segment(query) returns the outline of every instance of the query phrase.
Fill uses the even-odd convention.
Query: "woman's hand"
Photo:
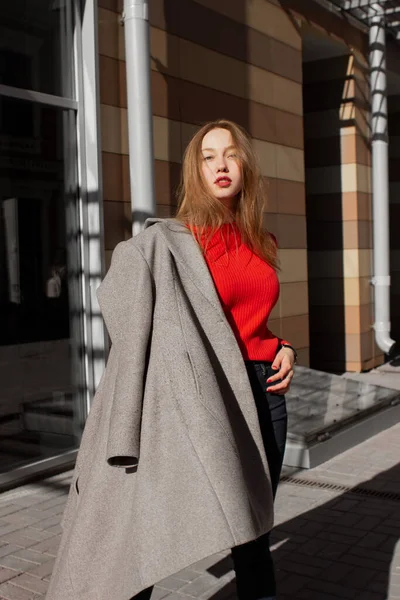
[[[277,370],[276,374],[267,379],[268,384],[275,382],[273,381],[281,380],[278,384],[267,387],[267,391],[276,394],[283,395],[287,393],[290,387],[291,381],[294,375],[293,367],[295,362],[295,354],[291,348],[284,347],[278,352],[272,365],[272,369]]]

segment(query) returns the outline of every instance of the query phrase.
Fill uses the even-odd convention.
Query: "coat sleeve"
[[[111,402],[107,444],[107,461],[110,465],[125,468],[137,465],[139,458],[141,417],[148,355],[153,316],[153,278],[145,258],[132,242],[121,242],[114,250],[110,269],[97,291],[97,295],[100,307],[112,344],[107,367],[113,380],[112,391],[112,398],[105,400]]]

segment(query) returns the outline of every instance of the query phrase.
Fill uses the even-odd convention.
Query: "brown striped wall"
[[[291,18],[276,1],[256,0],[151,0],[150,8],[153,112],[157,209],[158,216],[174,215],[175,205],[174,193],[179,177],[182,153],[190,137],[201,123],[220,117],[235,120],[250,131],[260,157],[263,174],[269,182],[269,198],[265,216],[267,227],[279,237],[281,268],[281,297],[271,316],[270,329],[292,342],[299,349],[300,363],[308,364],[309,346],[308,299],[302,103],[301,37]],[[99,35],[101,126],[104,191],[105,246],[108,261],[117,242],[130,236],[130,213],[125,75],[123,28],[120,23],[121,2],[116,0],[99,0]]]

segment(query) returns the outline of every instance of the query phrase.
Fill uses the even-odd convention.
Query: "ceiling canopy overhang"
[[[330,0],[330,3],[336,7],[343,15],[348,15],[367,26],[377,17],[383,19],[387,31],[392,34],[397,41],[400,41],[400,0],[382,0],[378,1],[366,0]]]

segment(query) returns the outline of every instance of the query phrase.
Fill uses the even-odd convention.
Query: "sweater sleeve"
[[[278,337],[279,345],[288,345],[293,347],[293,345],[288,341],[284,339]]]
[[[288,341],[284,339],[278,337],[279,346],[283,344],[286,344],[292,346],[291,342]],[[278,242],[276,237],[273,233],[269,232],[271,236],[277,247],[278,249],[279,247]]]

